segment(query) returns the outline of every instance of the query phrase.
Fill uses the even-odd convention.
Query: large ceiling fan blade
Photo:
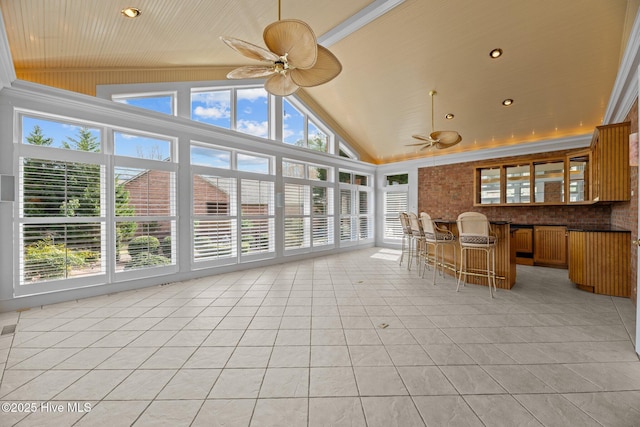
[[[292,20],[280,20],[268,25],[264,30],[263,35],[265,43],[269,50],[279,56],[283,56],[287,55],[287,62],[294,68],[298,68],[307,69],[313,67],[316,61],[318,48],[316,36],[309,25],[302,21],[290,19]]]
[[[462,140],[461,136],[455,131],[435,131],[430,134],[430,137],[434,140],[444,148],[449,147],[447,146],[452,146],[458,143]]]
[[[434,142],[432,138],[429,136],[417,134],[412,135],[412,137],[416,139],[432,143],[433,142]]]
[[[431,143],[429,142],[419,142],[421,143],[405,144],[405,146],[417,146],[428,145]]]
[[[287,96],[292,94],[298,90],[299,86],[294,83],[288,74],[282,74],[278,73],[267,79],[264,86],[266,91],[276,96]]]
[[[231,37],[220,37],[221,40],[230,47],[243,55],[249,58],[262,61],[269,61],[274,62],[279,60],[279,56],[272,52],[261,47],[245,41]]]
[[[296,68],[289,71],[292,79],[298,86],[305,87],[311,87],[323,84],[335,78],[342,70],[342,66],[340,62],[329,50],[322,46],[318,45],[317,60],[311,69],[304,69]]]
[[[274,66],[268,65],[263,66],[257,65],[259,66],[245,66],[237,68],[228,73],[227,76],[228,79],[243,79],[262,78],[270,76],[276,72]]]

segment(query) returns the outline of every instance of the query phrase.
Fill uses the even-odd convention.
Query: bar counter
[[[511,244],[511,232],[510,223],[505,221],[490,221],[492,231],[497,237],[497,242],[495,250],[496,287],[502,289],[511,289],[515,283],[516,279],[516,257],[515,246]],[[486,254],[481,251],[467,251],[467,264],[470,271],[486,268]],[[450,230],[458,239],[458,232],[456,220],[434,219],[438,226]],[[445,263],[452,267],[454,262],[453,247],[449,245],[445,245]],[[487,281],[486,277],[474,276],[467,276],[467,283],[479,284],[487,286]],[[461,249],[458,242],[456,249],[457,253],[457,265],[456,269],[460,269],[460,257]],[[446,268],[445,271],[450,275],[454,275],[453,268]]]

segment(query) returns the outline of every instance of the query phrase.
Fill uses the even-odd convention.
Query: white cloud
[[[237,100],[247,100],[252,102],[256,100],[263,99],[266,101],[267,97],[267,93],[264,88],[254,88],[250,89],[243,89],[237,91]]]
[[[267,138],[268,136],[268,121],[259,122],[255,121],[243,120],[239,120],[237,124],[237,131],[260,137]]]
[[[194,115],[201,118],[216,119],[226,118],[230,117],[230,110],[228,106],[220,105],[208,107],[197,106],[193,111]]]

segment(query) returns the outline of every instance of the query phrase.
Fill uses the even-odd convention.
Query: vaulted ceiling
[[[430,151],[406,145],[416,142],[411,135],[431,133],[431,90],[435,90],[435,130],[457,130],[464,140],[445,152],[453,153],[588,134],[603,120],[630,29],[638,9],[639,0],[548,0],[526,1],[502,0],[405,0],[382,15],[328,47],[344,65],[341,75],[323,86],[305,89],[302,95],[329,116],[348,142],[360,151],[364,160],[383,163],[430,155]],[[0,0],[9,45],[17,75],[33,73],[179,69],[189,67],[226,71],[236,66],[253,63],[224,45],[218,38],[225,34],[263,46],[262,29],[278,18],[278,0]],[[308,23],[319,37],[368,6],[384,5],[385,0],[281,0],[282,18],[298,18]],[[143,13],[136,19],[125,19],[119,12],[126,6],[137,6]],[[493,60],[488,53],[495,48],[503,49],[503,56]],[[508,108],[501,104],[506,97],[515,100]],[[444,117],[448,112],[456,116],[449,121]]]

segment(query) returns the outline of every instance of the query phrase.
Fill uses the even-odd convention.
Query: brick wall
[[[617,203],[612,206],[611,219],[611,224],[614,226],[632,230],[631,236],[632,240],[638,240],[638,231],[637,227],[638,221],[638,167],[633,165],[630,169],[630,181],[632,194],[630,202]],[[631,249],[631,281],[632,285],[631,298],[637,305],[637,265],[638,247],[633,245]],[[631,122],[630,131],[632,134],[638,132],[638,102],[637,100],[625,120]]]

